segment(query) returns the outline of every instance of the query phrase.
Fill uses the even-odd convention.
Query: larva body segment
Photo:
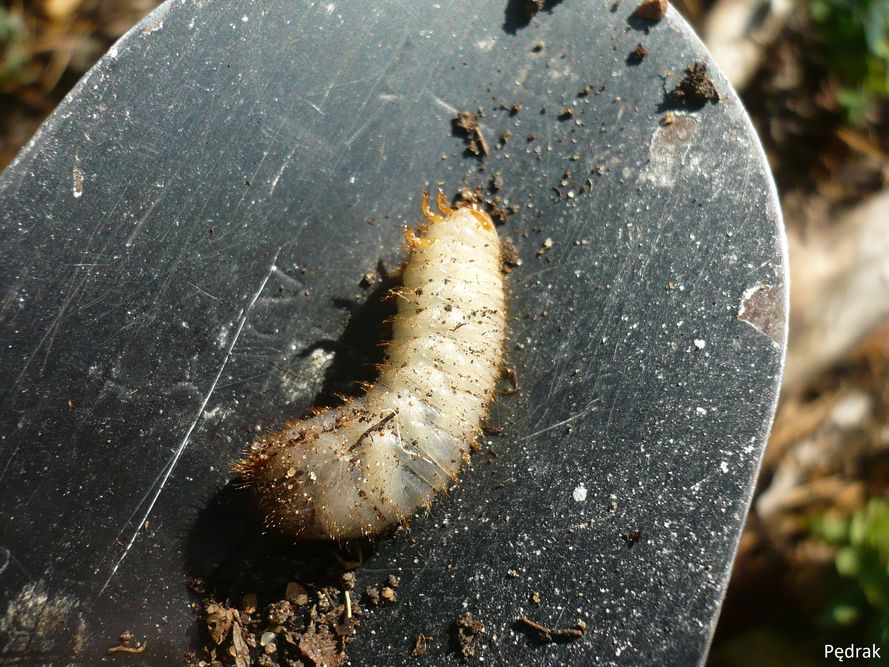
[[[405,521],[455,479],[463,462],[467,461],[498,378],[505,335],[505,295],[500,261],[501,245],[489,215],[468,206],[452,211],[439,199],[444,216],[425,211],[432,224],[422,227],[422,237],[406,234],[412,251],[403,269],[403,286],[395,291],[399,311],[379,378],[363,397],[305,420],[287,423],[280,432],[262,436],[235,467],[260,500],[269,524],[289,533],[309,538],[350,538],[375,534],[396,523]]]

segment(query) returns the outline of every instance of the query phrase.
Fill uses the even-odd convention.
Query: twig
[[[393,410],[391,413],[364,431],[354,444],[349,447],[348,450],[350,452],[357,448],[361,444],[365,437],[375,430],[383,426],[391,420],[397,415],[397,411]]]
[[[118,652],[136,654],[144,652],[147,645],[147,639],[142,642],[138,643],[134,646],[129,646],[121,644],[107,649],[108,654]]]
[[[542,641],[549,642],[560,639],[572,640],[582,637],[585,633],[586,623],[580,620],[573,628],[552,628],[541,624],[525,616],[517,619],[525,625],[539,634]]]

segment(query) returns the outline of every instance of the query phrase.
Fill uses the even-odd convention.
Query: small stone
[[[341,577],[341,584],[343,589],[349,591],[354,590],[356,583],[356,578],[354,572],[345,572]]]
[[[293,612],[291,604],[288,600],[283,600],[270,605],[267,612],[269,621],[271,625],[282,625],[292,616]]]
[[[308,604],[309,600],[308,593],[302,585],[296,582],[289,582],[286,587],[285,598],[297,606],[304,606]]]
[[[257,610],[258,606],[258,602],[257,595],[253,593],[248,593],[243,596],[242,603],[242,607],[244,612],[248,614],[252,614]]]

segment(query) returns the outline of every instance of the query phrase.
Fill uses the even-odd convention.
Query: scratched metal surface
[[[434,636],[427,664],[457,664],[450,627],[461,612],[471,610],[487,626],[478,654],[493,664],[692,664],[704,660],[774,409],[785,341],[786,267],[780,215],[768,169],[743,109],[723,78],[715,78],[724,99],[661,126],[665,90],[704,49],[675,12],[649,31],[630,20],[630,4],[563,0],[528,23],[517,15],[520,2],[370,3],[182,0],[165,5],[123,39],[79,85],[0,180],[0,376],[2,380],[0,486],[0,662],[94,663],[125,627],[150,641],[145,654],[109,657],[123,664],[173,664],[198,636],[184,574],[199,517],[230,484],[229,463],[258,432],[310,407],[337,355],[318,342],[339,340],[349,319],[336,300],[353,298],[361,277],[382,262],[397,266],[402,224],[416,221],[422,188],[440,183],[448,192],[502,175],[501,197],[519,207],[500,233],[514,238],[523,262],[510,276],[510,360],[518,369],[521,391],[496,400],[491,419],[505,434],[487,440],[461,484],[407,531],[386,538],[358,573],[360,587],[400,574],[399,604],[370,610],[349,650],[355,665],[406,665],[418,631]],[[464,154],[464,143],[450,128],[454,110],[479,108],[492,155],[484,161]],[[524,613],[553,626],[587,621],[587,635],[571,643],[538,645],[514,623]],[[225,535],[238,528],[223,517],[203,549],[224,560]],[[638,41],[651,52],[640,65],[625,62]],[[504,146],[494,147],[504,129],[513,133]],[[499,103],[524,107],[512,116]]]

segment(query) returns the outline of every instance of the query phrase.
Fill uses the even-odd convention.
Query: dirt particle
[[[632,546],[638,543],[642,540],[643,536],[642,531],[637,529],[624,534],[624,538],[630,546]]]
[[[552,249],[554,245],[553,238],[547,237],[540,246],[537,251],[537,255],[540,256],[544,255]]]
[[[668,126],[674,124],[676,121],[676,116],[674,112],[668,110],[664,115],[660,123],[664,126]]]
[[[528,12],[532,17],[544,9],[545,4],[545,0],[526,0],[526,8]]]
[[[460,111],[452,122],[455,132],[464,136],[467,142],[469,152],[477,156],[490,156],[490,149],[479,125],[479,115],[470,111]]]
[[[209,640],[203,647],[209,661],[200,662],[193,658],[190,665],[233,665],[237,667],[289,665],[340,666],[348,660],[345,650],[357,626],[361,610],[348,600],[342,605],[343,594],[335,587],[322,588],[315,594],[316,602],[305,610],[293,603],[307,595],[303,586],[292,581],[286,589],[291,599],[277,600],[267,605],[262,613],[247,612],[248,604],[243,612],[226,604],[205,599],[201,606]]]
[[[282,600],[269,605],[267,611],[267,615],[270,625],[283,625],[293,614],[293,609],[291,603],[287,600]]]
[[[343,590],[350,591],[354,589],[356,584],[356,575],[352,572],[347,572],[342,574],[341,579],[341,585]]]
[[[516,267],[521,265],[521,260],[519,257],[518,251],[512,238],[510,237],[506,237],[501,242],[502,251],[501,257],[502,269],[504,273],[508,274]]]
[[[561,121],[565,121],[571,119],[575,114],[573,107],[569,106],[564,106],[561,112],[557,118]]]
[[[258,599],[256,594],[252,593],[247,593],[242,598],[242,609],[244,613],[249,615],[253,613],[257,610],[258,606]]]
[[[669,93],[669,97],[674,103],[693,108],[701,108],[708,102],[715,104],[719,102],[720,96],[712,80],[708,74],[707,64],[700,62],[695,62],[686,69],[686,74],[673,91]]]
[[[476,643],[477,637],[485,632],[485,626],[469,612],[466,612],[456,620],[454,625],[460,654],[463,662],[468,662],[470,658],[476,655]]]
[[[481,426],[482,431],[485,436],[499,436],[504,434],[505,430],[501,427],[492,424],[486,423],[482,423]],[[496,453],[492,451],[491,454],[496,457]]]
[[[541,603],[541,597],[539,593],[539,592],[536,591],[531,594],[531,602],[539,607]]]
[[[486,186],[487,194],[482,192],[482,186],[477,186],[473,189],[467,186],[462,187],[458,192],[455,201],[458,205],[465,205],[472,204],[485,210],[497,225],[505,224],[509,216],[519,211],[515,204],[507,204],[499,197],[494,194],[505,184],[499,171],[488,182]]]
[[[206,583],[204,579],[198,576],[188,574],[186,577],[186,585],[191,591],[200,595],[206,593]]]
[[[668,4],[667,0],[644,0],[638,5],[634,11],[635,16],[644,20],[655,22],[659,21],[666,15],[668,8]]]
[[[507,396],[517,394],[520,389],[518,374],[515,366],[510,365],[503,369],[503,373],[510,385],[503,390],[503,394]]]
[[[631,65],[638,65],[648,56],[649,52],[647,48],[642,43],[638,43],[629,54],[627,58],[627,63]]]
[[[368,586],[365,590],[365,594],[372,605],[377,606],[396,603],[397,599],[397,594],[394,586],[386,585],[381,587],[375,586]],[[397,581],[397,577],[394,579]]]
[[[338,640],[326,626],[314,626],[300,636],[299,649],[301,655],[316,665],[327,665],[331,667],[340,665],[345,662],[345,655],[338,650]]]

